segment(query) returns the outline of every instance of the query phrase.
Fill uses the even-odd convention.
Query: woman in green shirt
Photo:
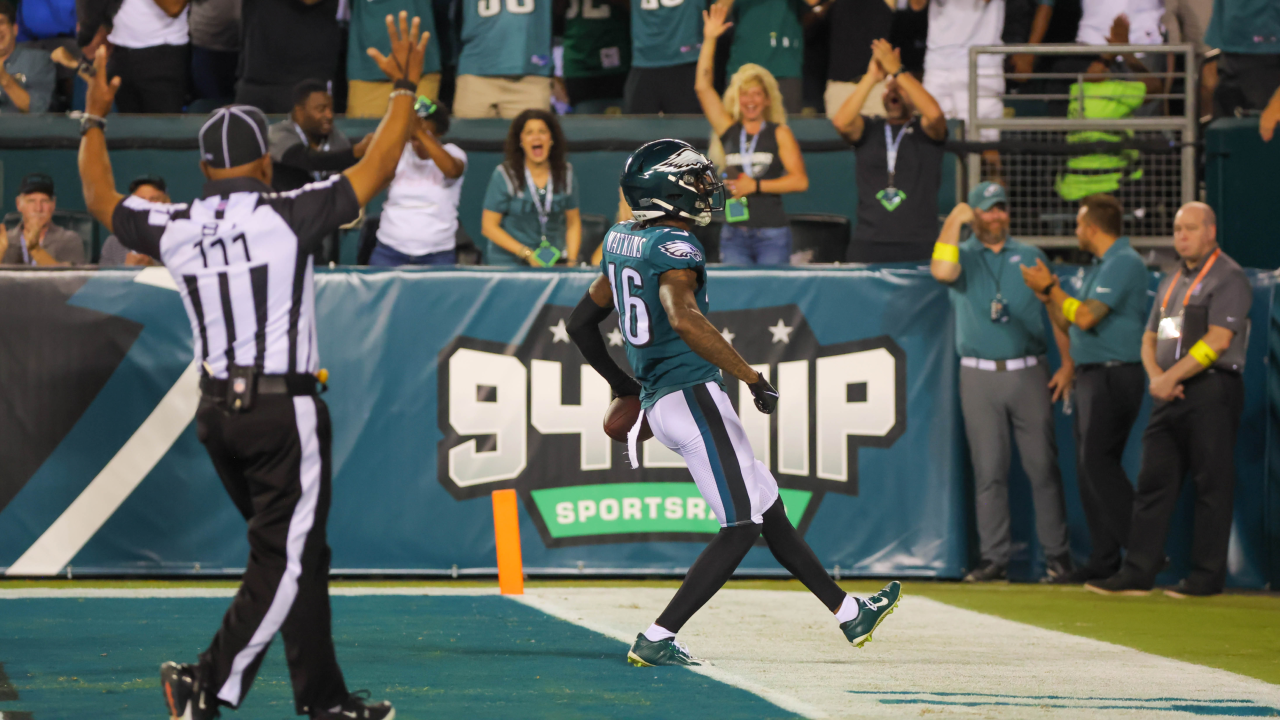
[[[576,178],[566,158],[567,142],[555,115],[540,109],[528,109],[519,114],[511,124],[506,140],[504,162],[494,170],[484,200],[481,233],[489,240],[484,259],[488,265],[548,267],[557,264],[577,265],[581,237],[581,222]]]

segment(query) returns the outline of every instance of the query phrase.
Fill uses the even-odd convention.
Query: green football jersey
[[[600,268],[610,282],[628,359],[642,388],[641,407],[648,408],[666,394],[711,381],[721,381],[719,368],[695,353],[674,331],[659,298],[659,278],[664,272],[674,269],[693,269],[700,277],[696,301],[704,315],[709,307],[704,252],[698,240],[686,230],[664,225],[637,229],[635,220],[616,224],[606,236]]]
[[[777,78],[801,77],[804,52],[802,26],[799,18],[805,4],[802,0],[737,0],[733,6],[734,38],[726,68],[727,75],[732,76],[744,63],[756,63],[766,68]]]
[[[463,18],[461,36],[461,50],[458,62],[458,75],[497,76],[551,76],[553,68],[552,57],[551,0],[462,0]]]
[[[631,43],[629,18],[625,10],[615,7],[604,0],[569,0],[563,34],[564,78],[581,78],[625,74],[631,66]]]
[[[351,13],[347,61],[347,79],[375,82],[389,82],[374,60],[368,56],[366,51],[370,47],[378,48],[384,55],[390,55],[390,40],[386,31],[385,16],[390,15],[397,16],[400,11],[407,11],[410,18],[417,17],[421,19],[420,31],[431,33],[431,37],[425,52],[422,70],[424,74],[441,72],[440,48],[434,23],[432,4],[429,0],[365,0],[349,4]]]
[[[702,12],[707,9],[707,0],[631,0],[632,41],[632,65],[641,68],[673,66],[697,61],[702,41]]]

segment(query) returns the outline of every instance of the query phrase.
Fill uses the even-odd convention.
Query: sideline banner
[[[570,343],[564,324],[594,275],[591,271],[422,270],[317,272],[320,358],[331,374],[328,402],[333,420],[333,503],[328,531],[335,571],[380,573],[493,573],[495,562],[490,492],[512,487],[520,499],[523,554],[528,571],[557,573],[676,573],[690,565],[717,527],[679,458],[652,441],[642,446],[640,470],[630,470],[624,447],[603,435],[601,421],[610,392]],[[237,573],[248,553],[243,520],[229,502],[195,433],[190,327],[167,272],[147,271],[0,272],[0,402],[0,567],[12,574],[110,573]],[[826,566],[844,574],[958,578],[970,561],[972,504],[967,455],[958,404],[952,319],[946,293],[923,268],[711,270],[711,322],[782,391],[776,415],[759,415],[736,380],[724,386],[740,409],[751,444],[777,477],[788,513]],[[1267,389],[1275,372],[1266,364],[1274,277],[1257,273],[1246,380],[1249,390],[1237,453],[1236,518],[1229,561],[1232,585],[1261,588],[1275,566],[1275,493],[1265,439],[1272,434]],[[1028,492],[1015,454],[1010,480],[1016,575],[1034,578],[1040,571]],[[1058,441],[1074,550],[1086,555],[1088,541],[1074,478],[1073,418],[1058,415]],[[1186,497],[1168,543],[1175,571],[1185,565],[1191,525]],[[764,545],[751,550],[741,568],[752,573],[782,573]],[[1131,436],[1124,464],[1136,479],[1145,412]],[[617,361],[626,362],[613,318],[601,325]]]

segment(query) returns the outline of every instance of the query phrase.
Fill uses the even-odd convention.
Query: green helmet
[[[723,184],[717,179],[712,162],[686,142],[673,139],[663,139],[646,143],[633,153],[625,163],[620,182],[623,194],[636,219],[647,220],[669,215],[689,219],[702,227],[711,221],[711,211],[724,209]]]

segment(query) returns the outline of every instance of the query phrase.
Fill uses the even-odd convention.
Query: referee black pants
[[[1152,585],[1163,566],[1165,541],[1184,478],[1193,481],[1196,493],[1190,572],[1186,578],[1188,586],[1213,592],[1221,591],[1225,583],[1228,544],[1233,515],[1233,494],[1235,479],[1234,453],[1244,398],[1243,380],[1237,375],[1207,371],[1184,382],[1184,399],[1156,403],[1143,438],[1143,454],[1124,570],[1145,585]]]
[[[1077,450],[1077,481],[1091,541],[1091,553],[1087,566],[1097,577],[1109,577],[1121,568],[1121,552],[1128,540],[1133,507],[1134,490],[1122,465],[1123,455],[1129,435],[1140,411],[1147,385],[1145,372],[1140,362],[1112,366],[1083,364],[1077,372],[1075,386],[1076,407],[1075,434]]]
[[[252,411],[238,414],[226,412],[222,404],[203,397],[197,413],[197,430],[232,501],[248,521],[250,555],[240,588],[208,650],[200,656],[198,681],[221,704],[238,708],[249,689],[269,645],[277,631],[283,636],[298,714],[339,705],[348,695],[332,642],[328,583],[330,555],[325,531],[330,499],[330,458],[331,428],[326,404],[315,396],[259,395]]]

